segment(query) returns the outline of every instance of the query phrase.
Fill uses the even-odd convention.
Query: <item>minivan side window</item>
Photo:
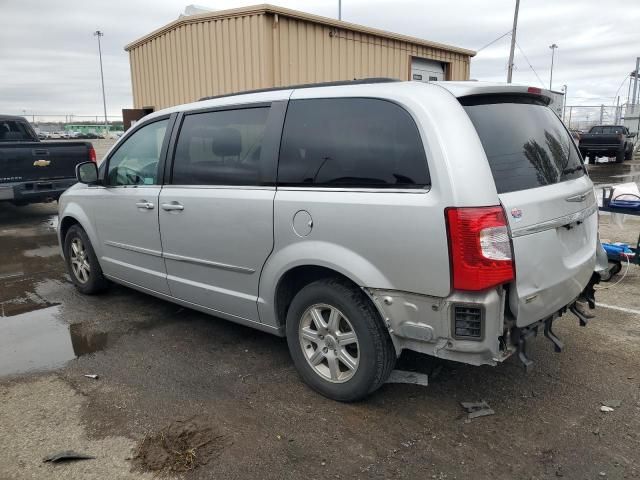
[[[290,102],[287,110],[281,145],[278,172],[278,184],[285,186],[306,186],[372,188],[420,188],[430,185],[430,178],[423,144],[416,125],[410,114],[397,104],[385,100],[366,98],[297,99]]]
[[[173,166],[172,185],[240,185],[251,186],[273,184],[273,164],[266,165],[270,159],[264,159],[261,153],[269,111],[269,107],[260,107],[231,110],[213,111],[186,115],[178,137]]]
[[[111,186],[144,185],[157,185],[158,164],[169,119],[165,119],[144,126],[129,136],[110,158],[108,162],[107,184]]]

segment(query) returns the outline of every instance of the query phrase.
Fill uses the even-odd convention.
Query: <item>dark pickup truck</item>
[[[57,200],[64,191],[76,182],[75,167],[79,162],[96,161],[96,153],[91,143],[78,141],[41,142],[30,124],[23,117],[0,115],[0,201],[8,201],[18,205]]]
[[[625,160],[630,160],[633,155],[633,143],[632,139],[636,133],[630,134],[627,127],[619,125],[600,125],[591,127],[589,132],[581,135],[579,143],[579,150],[584,158],[590,157],[594,160],[599,156],[615,157],[617,163],[621,163]]]

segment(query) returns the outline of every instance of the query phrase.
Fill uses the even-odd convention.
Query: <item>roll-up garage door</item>
[[[444,81],[444,67],[443,63],[437,61],[416,57],[412,57],[411,79],[415,81],[429,82],[432,81]]]

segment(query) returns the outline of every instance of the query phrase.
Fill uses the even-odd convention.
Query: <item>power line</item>
[[[506,36],[511,34],[511,30],[508,31],[497,38],[490,42],[484,46],[476,50],[476,54],[492,45],[493,44]]]
[[[519,50],[522,54],[526,61],[529,66],[534,73],[538,80],[541,84],[543,88],[546,88],[544,83],[539,76],[536,71],[531,64],[528,58],[518,43],[516,41],[516,44]]]

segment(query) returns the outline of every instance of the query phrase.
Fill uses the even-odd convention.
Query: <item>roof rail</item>
[[[284,86],[250,90],[220,95],[203,97],[198,100],[201,101],[209,100],[240,95],[273,91],[293,89],[298,89],[320,87],[341,86],[350,85],[371,84],[382,83],[399,82],[400,80],[392,78],[382,77],[370,77],[372,78],[354,79],[355,80],[325,82]]]

